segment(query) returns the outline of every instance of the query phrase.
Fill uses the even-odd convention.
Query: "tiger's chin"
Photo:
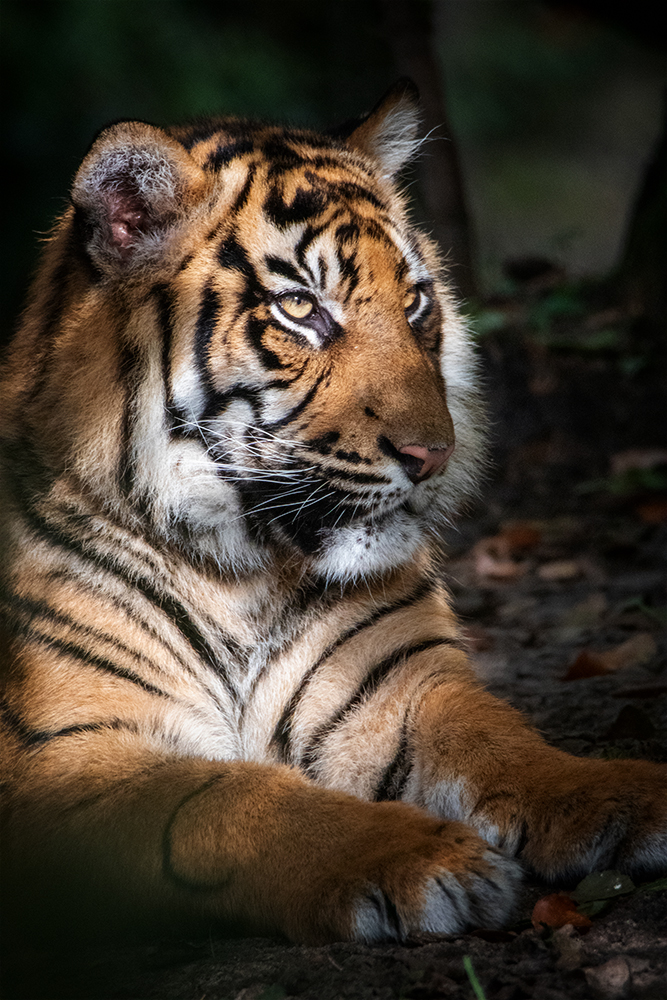
[[[375,577],[391,571],[406,563],[424,546],[426,539],[425,526],[421,519],[404,508],[399,508],[380,519],[321,531],[319,548],[307,558],[310,572],[331,582],[347,583],[360,578]]]

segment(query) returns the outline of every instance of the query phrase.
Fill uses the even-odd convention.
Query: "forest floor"
[[[525,711],[552,744],[580,756],[667,758],[667,454],[664,377],[659,364],[628,332],[631,324],[621,312],[587,305],[573,320],[571,303],[544,310],[557,291],[526,304],[511,302],[483,311],[480,325],[495,328],[481,343],[493,425],[494,468],[481,501],[445,540],[449,556],[443,570],[466,629],[476,669],[492,691]],[[634,888],[615,875],[578,907],[591,915],[590,926],[574,926],[581,916],[566,896],[541,904],[543,923],[530,923],[535,903],[549,894],[574,891],[572,883],[547,886],[528,879],[515,922],[504,930],[413,938],[400,945],[299,947],[277,940],[213,938],[112,948],[28,949],[7,958],[5,1000],[387,1000],[434,1000],[452,997],[481,1000],[613,1000],[624,997],[663,1000],[667,993],[667,879]]]

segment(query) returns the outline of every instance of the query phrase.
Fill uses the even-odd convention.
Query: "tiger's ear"
[[[421,142],[418,136],[421,120],[419,105],[419,95],[416,85],[408,78],[402,78],[388,90],[372,110],[346,137],[347,144],[379,163],[385,176],[394,177],[416,152]]]
[[[95,264],[105,271],[128,271],[160,261],[164,252],[164,244],[172,227],[202,195],[205,185],[205,175],[183,146],[160,129],[144,123],[128,121],[116,124],[102,132],[83,161],[74,179],[71,198],[81,222],[85,247]]]

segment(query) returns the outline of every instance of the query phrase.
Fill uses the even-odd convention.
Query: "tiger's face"
[[[443,278],[433,245],[410,225],[404,200],[391,179],[405,154],[406,96],[364,122],[345,140],[226,120],[165,133],[136,123],[116,126],[103,135],[82,165],[74,185],[75,222],[97,274],[97,292],[116,316],[133,314],[119,334],[121,344],[132,343],[132,365],[145,416],[129,429],[130,498],[167,531],[186,525],[188,540],[206,539],[219,561],[241,566],[269,552],[289,553],[318,575],[343,580],[392,569],[412,556],[430,530],[454,511],[471,486],[480,454],[479,423],[468,337]],[[403,115],[401,155],[384,140]]]

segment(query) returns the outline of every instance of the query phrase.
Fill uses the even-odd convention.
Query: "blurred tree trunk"
[[[667,313],[667,191],[667,90],[663,96],[663,112],[662,131],[643,177],[629,221],[624,250],[618,271],[618,276],[626,295],[635,308],[643,314],[658,333],[658,325],[664,324]],[[664,328],[659,333],[660,338],[664,333]]]
[[[433,31],[430,2],[426,0],[381,0],[384,28],[400,75],[410,77],[419,88],[424,116],[425,134],[438,141],[429,142],[422,155],[418,168],[425,222],[441,247],[451,267],[450,276],[460,296],[466,298],[475,295],[476,289],[471,234],[457,149],[447,118],[442,77],[432,43]]]

